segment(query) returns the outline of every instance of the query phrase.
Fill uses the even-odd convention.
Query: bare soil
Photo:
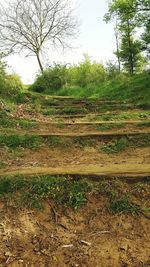
[[[114,215],[104,209],[104,204],[106,204],[106,200],[103,196],[97,195],[89,198],[87,206],[75,211],[69,208],[65,208],[57,205],[52,202],[44,203],[44,210],[40,211],[26,210],[17,210],[10,207],[6,209],[1,202],[0,233],[0,266],[19,267],[49,267],[53,266],[62,267],[68,266],[69,267],[126,267],[150,267],[150,230],[149,219],[142,215],[137,217],[125,215]]]

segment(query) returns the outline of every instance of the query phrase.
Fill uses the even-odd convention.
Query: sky
[[[68,50],[63,52],[59,51],[50,50],[48,54],[48,61],[52,64],[53,62],[72,63],[77,63],[82,61],[84,53],[88,54],[93,60],[104,63],[109,60],[115,60],[115,56],[112,54],[115,49],[115,42],[114,35],[113,24],[106,24],[103,20],[103,15],[107,12],[108,6],[108,0],[75,0],[77,8],[76,13],[80,21],[80,26],[78,38],[73,42],[74,49]],[[33,82],[36,76],[39,71],[39,68],[35,57],[27,57],[23,54],[16,54],[8,57],[7,60],[9,67],[9,71],[17,73],[25,84],[28,84]],[[0,0],[0,3],[2,3],[6,0]]]

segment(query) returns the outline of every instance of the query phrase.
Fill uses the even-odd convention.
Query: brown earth
[[[63,148],[61,147],[49,148],[46,146],[44,146],[37,151],[34,151],[30,149],[18,149],[16,152],[12,151],[8,152],[5,148],[0,151],[0,157],[8,164],[7,170],[16,169],[23,167],[56,167],[54,166],[61,167],[66,167],[64,168],[83,165],[88,166],[89,164],[96,165],[103,167],[111,165],[120,165],[125,166],[130,163],[133,166],[138,164],[142,165],[143,164],[150,164],[150,147],[140,148],[130,148],[123,152],[119,153],[107,154],[103,152],[98,150],[98,147],[89,147],[87,146],[83,148],[79,148],[79,146],[72,148]]]
[[[87,205],[79,210],[75,211],[69,208],[65,208],[57,205],[52,202],[44,203],[44,211],[21,210],[17,210],[10,207],[1,209],[0,226],[0,266],[19,267],[67,267],[119,267],[150,267],[150,228],[149,219],[142,215],[137,217],[126,215],[114,215],[103,208],[106,203],[106,199],[100,195],[95,196],[89,197],[89,201]]]

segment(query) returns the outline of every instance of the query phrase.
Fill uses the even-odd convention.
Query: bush
[[[29,89],[32,91],[42,93],[42,92],[50,94],[54,94],[54,92],[58,90],[64,86],[66,82],[66,67],[65,65],[55,64],[54,67],[51,67],[44,71],[42,74],[38,75],[33,85],[31,85]]]
[[[20,100],[22,97],[23,91],[22,93],[23,86],[21,81],[18,75],[14,74],[10,75],[7,74],[5,70],[6,66],[6,65],[2,60],[2,59],[0,55],[0,96],[1,98],[5,98],[11,100],[20,101]]]
[[[73,91],[78,91],[78,88],[94,85],[98,85],[105,81],[107,76],[106,72],[103,65],[94,61],[92,62],[88,56],[84,54],[84,61],[77,65],[66,67],[66,65],[55,64],[54,66],[49,68],[42,73],[44,74],[39,75],[33,84],[33,85],[30,86],[30,90],[35,92],[51,94],[59,94],[60,89],[68,88],[73,88]],[[65,89],[64,94],[67,94],[66,89]]]

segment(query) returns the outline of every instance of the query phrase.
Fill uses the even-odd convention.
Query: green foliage
[[[24,147],[25,148],[37,149],[41,146],[42,142],[42,141],[41,137],[36,136],[32,135],[16,135],[18,134],[8,135],[0,134],[0,145],[2,146],[6,146],[10,148]]]
[[[62,143],[62,142],[61,138],[60,138],[56,136],[49,136],[46,140],[46,144],[50,145],[48,146],[56,147],[61,145]]]
[[[144,122],[140,122],[136,124],[138,128],[139,127],[150,127],[150,121],[146,122],[145,120]]]
[[[33,85],[31,85],[29,89],[32,91],[41,93],[43,92],[49,94],[54,94],[56,93],[58,89],[62,88],[66,83],[67,74],[66,73],[66,65],[56,64],[54,66],[50,67],[41,74],[37,76],[37,77]]]
[[[1,53],[0,56],[0,98],[7,99],[17,102],[20,102],[24,100],[23,86],[19,76],[15,74],[8,75],[6,72],[6,64],[3,60],[3,59],[5,55]]]
[[[84,87],[88,85],[97,85],[101,83],[105,80],[106,80],[107,75],[104,67],[102,64],[95,62],[97,61],[92,62],[88,56],[84,54],[84,60],[78,65],[69,66],[67,67],[63,65],[57,64],[56,64],[52,67],[44,71],[44,73],[39,75],[35,81],[33,85],[30,86],[30,90],[35,92],[39,92],[42,93],[42,92],[53,95],[53,94],[57,94],[60,89],[66,87],[70,87],[75,86],[76,88],[79,86]]]
[[[89,147],[94,145],[95,144],[95,140],[94,140],[90,138],[87,138],[83,137],[85,138],[78,136],[80,137],[75,137],[73,141],[75,142],[73,143],[76,143],[80,145],[82,147]]]
[[[99,130],[103,131],[108,130],[110,130],[116,128],[123,128],[127,125],[124,123],[112,123],[108,124],[104,124],[96,126],[96,129]]]
[[[33,121],[29,121],[24,119],[18,120],[13,119],[7,116],[4,116],[4,117],[0,119],[0,127],[7,128],[15,128],[13,127],[17,128],[16,127],[18,128],[19,127],[23,129],[30,129],[35,127],[39,124],[37,122]]]
[[[139,205],[135,204],[130,201],[130,197],[126,195],[122,197],[115,197],[110,200],[109,208],[113,213],[126,214],[138,215],[141,211],[141,209]]]
[[[146,1],[134,0],[127,0],[129,1],[121,0],[112,0],[109,4],[109,10],[105,17],[106,22],[110,21],[111,19],[115,17],[116,23],[116,28],[118,35],[117,52],[115,53],[121,62],[126,71],[128,71],[131,75],[143,67],[146,62],[141,52],[144,50],[146,50],[149,43],[148,37],[149,37],[148,31],[149,27],[149,22],[150,8],[148,12],[148,5]],[[143,35],[142,33],[142,38],[145,44],[145,49],[142,41],[138,37],[138,39],[135,38],[138,27],[145,28]],[[144,11],[145,8],[147,8],[147,12]]]
[[[77,86],[84,87],[88,85],[93,85],[91,84],[97,85],[103,82],[106,78],[106,72],[103,65],[94,61],[92,62],[89,56],[85,54],[84,55],[84,60],[77,66],[73,66],[68,69],[69,76],[70,80],[69,81],[69,85],[73,85]]]
[[[126,138],[122,138],[120,139],[119,139],[113,142],[103,145],[101,149],[105,152],[108,153],[117,153],[121,152],[125,150],[128,144],[127,140]]]
[[[41,201],[45,199],[54,199],[58,203],[60,203],[66,206],[69,206],[76,209],[80,207],[87,202],[86,193],[90,190],[90,186],[87,182],[70,180],[64,177],[50,177],[52,176],[35,177],[30,179],[26,179],[22,176],[17,176],[12,179],[12,177],[5,177],[0,180],[0,197],[6,196],[10,194],[15,202],[21,205],[26,206],[33,208],[42,208],[42,204]]]
[[[4,168],[7,164],[3,161],[0,160],[0,169]]]
[[[137,104],[142,108],[148,109],[150,106],[150,76],[147,72],[142,74],[138,74],[133,76],[130,76],[125,74],[121,74],[112,79],[106,81],[97,86],[88,86],[84,88],[78,87],[70,88],[70,87],[59,90],[58,95],[64,95],[78,97],[90,97],[95,99],[98,98],[104,99],[111,100],[125,101],[132,100],[132,102]]]

